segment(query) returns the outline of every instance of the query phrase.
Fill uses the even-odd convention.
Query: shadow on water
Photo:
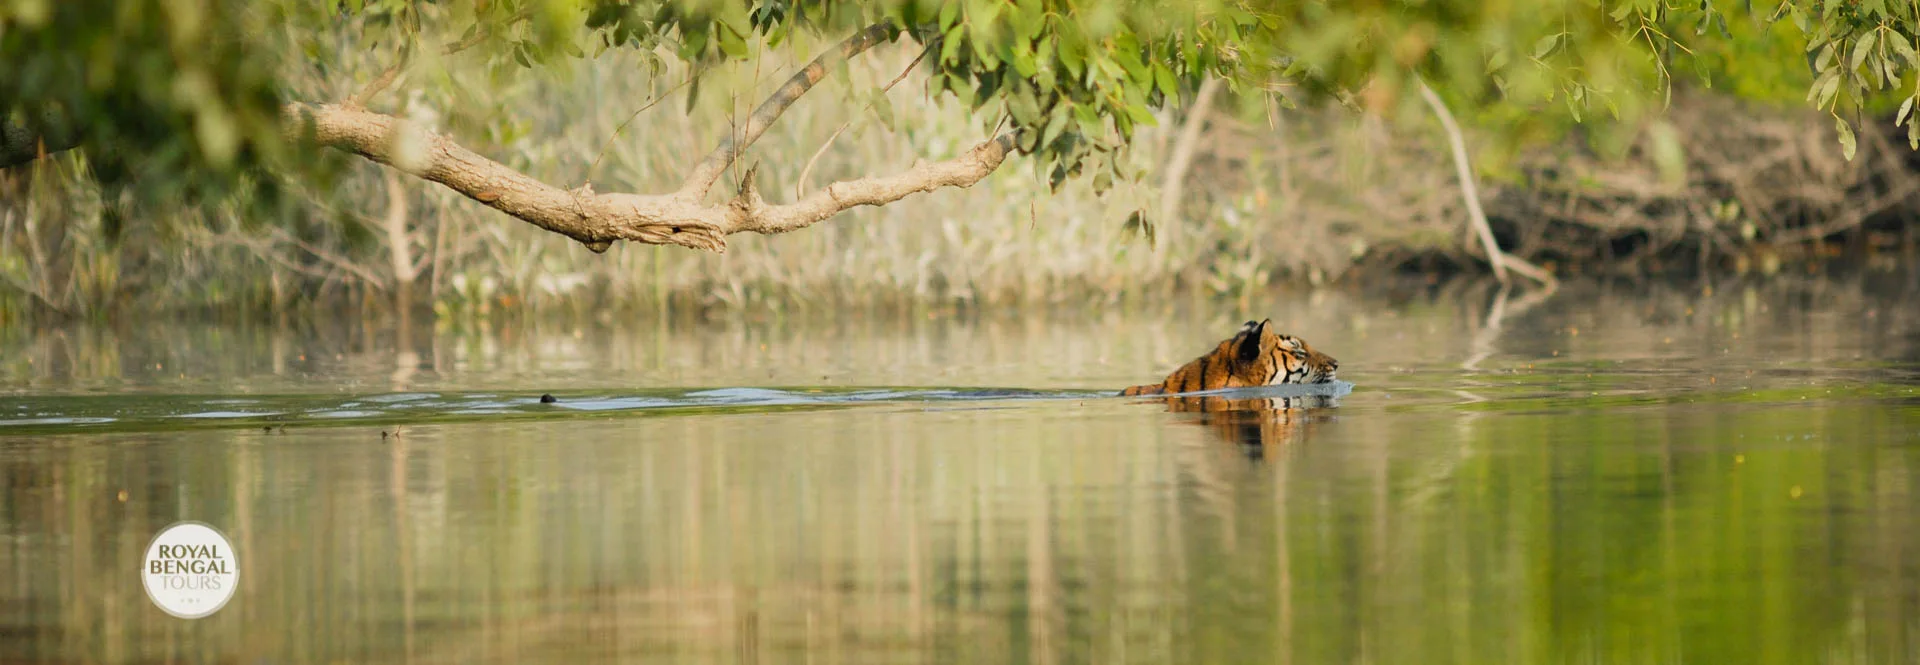
[[[1,331],[0,516],[0,660],[42,662],[1341,662],[1506,663],[1617,662],[1896,663],[1920,653],[1920,282],[1902,274],[1650,287],[1571,283],[1549,297],[1475,284],[1278,296],[1248,311],[1207,305],[1019,317],[853,316],[814,322],[448,324],[400,332],[325,321],[298,327],[162,324]],[[1112,393],[1164,373],[1259,315],[1340,359],[1343,384],[1132,400]],[[145,598],[134,560],[160,527],[183,518],[214,524],[232,539],[242,578],[232,603],[191,623],[163,615]]]

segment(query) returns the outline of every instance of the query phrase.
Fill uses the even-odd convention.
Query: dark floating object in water
[[[549,404],[558,402],[557,398],[550,394],[542,394],[539,401],[544,404]]]

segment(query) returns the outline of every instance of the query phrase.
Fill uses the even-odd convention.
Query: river
[[[1080,307],[1070,312],[850,311],[812,321],[744,314],[701,320],[420,322],[404,327],[351,315],[293,317],[302,323],[137,323],[0,328],[0,662],[446,663],[615,660],[633,662],[1896,663],[1920,658],[1920,272],[1670,284],[1570,283],[1551,293],[1460,283],[1281,294],[1250,300]],[[1206,414],[1111,395],[1123,386],[1154,381],[1252,319],[1266,317],[1340,360],[1340,385],[1302,409]],[[232,601],[207,619],[179,620],[156,609],[140,583],[141,553],[160,528],[182,519],[208,523],[231,539],[241,575]]]

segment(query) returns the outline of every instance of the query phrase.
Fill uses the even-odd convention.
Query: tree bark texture
[[[969,187],[997,169],[1014,147],[1011,134],[993,138],[950,160],[916,165],[898,173],[836,182],[790,204],[769,204],[758,194],[750,171],[737,195],[726,203],[708,204],[686,189],[667,194],[595,193],[590,186],[567,190],[543,182],[475,153],[444,136],[395,117],[342,105],[294,104],[284,109],[289,131],[296,138],[352,153],[446,187],[483,204],[544,229],[573,238],[596,251],[603,251],[615,240],[674,245],[724,252],[726,235],[747,231],[769,234],[800,229],[859,205],[885,205],[915,193],[947,187]]]

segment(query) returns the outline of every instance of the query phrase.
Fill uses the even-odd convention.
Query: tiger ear
[[[1241,365],[1249,365],[1257,361],[1261,354],[1261,342],[1262,336],[1260,332],[1264,324],[1257,326],[1249,322],[1250,328],[1237,337],[1235,348],[1235,361]]]

